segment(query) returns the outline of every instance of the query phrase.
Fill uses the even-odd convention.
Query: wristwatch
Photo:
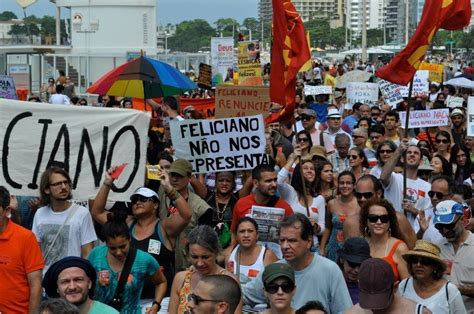
[[[161,306],[160,302],[159,302],[155,300],[154,302],[153,300],[152,306],[157,305],[158,307],[157,311],[160,311],[161,310]]]

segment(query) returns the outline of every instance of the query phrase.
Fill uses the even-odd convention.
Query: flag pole
[[[409,116],[410,118],[410,109],[412,105],[412,97],[413,83],[414,77],[412,77],[409,88],[406,112],[405,127],[404,134],[404,138],[408,138]],[[403,168],[403,184],[404,198],[407,198],[407,167],[406,150],[403,154],[404,159]]]

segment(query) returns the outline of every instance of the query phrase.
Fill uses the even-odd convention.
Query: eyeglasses
[[[69,185],[69,181],[65,180],[63,181],[52,183],[50,183],[49,186],[55,187],[59,187],[63,185],[67,186]]]
[[[291,293],[294,289],[295,287],[293,283],[290,282],[286,282],[279,285],[275,283],[271,283],[265,286],[265,289],[268,293],[273,294],[277,293],[279,290],[280,287],[284,293]]]
[[[300,142],[307,142],[310,140],[307,138],[298,138],[297,141]]]
[[[432,260],[427,258],[419,257],[411,257],[409,260],[411,264],[419,264],[425,266],[429,266],[434,264]]]
[[[455,221],[450,224],[435,224],[435,228],[441,232],[444,229],[450,230],[454,229],[456,225],[461,218],[463,216],[459,216]]]
[[[354,263],[347,260],[346,261],[349,266],[349,267],[353,268],[360,267],[361,263]]]
[[[436,141],[434,141],[438,144],[443,143],[443,144],[447,144],[451,142],[447,139],[436,139]]]
[[[373,197],[374,193],[372,192],[355,192],[355,195],[357,199],[361,199],[363,196],[365,199],[369,199]]]
[[[449,194],[444,194],[441,192],[432,191],[428,191],[428,196],[431,198],[433,198],[435,195],[437,199],[441,199],[445,197],[449,196]]]
[[[377,215],[369,214],[367,217],[368,221],[371,223],[376,223],[380,220],[381,223],[385,223],[384,224],[389,222],[389,215]]]
[[[195,294],[192,293],[188,295],[188,301],[192,301],[197,307],[202,302],[223,302],[225,301],[217,300],[205,299]]]
[[[380,154],[390,154],[394,152],[391,150],[380,150]]]
[[[301,120],[305,121],[309,121],[310,120],[314,118],[310,116],[301,116]]]
[[[350,159],[354,159],[354,160],[358,158],[360,156],[356,155],[348,155],[349,160]]]
[[[150,201],[153,201],[153,197],[147,197],[139,195],[135,195],[130,198],[132,204],[135,204],[139,201],[143,203]]]

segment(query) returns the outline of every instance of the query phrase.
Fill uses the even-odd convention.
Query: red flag
[[[270,95],[271,101],[282,105],[283,109],[277,114],[273,114],[267,117],[266,122],[269,123],[287,119],[292,117],[295,105],[296,87],[296,76],[299,70],[311,57],[307,41],[303,22],[299,14],[290,0],[272,0],[273,8],[273,38],[270,77]]]
[[[388,65],[381,68],[376,72],[377,76],[390,82],[402,85],[407,85],[414,76],[416,71],[419,67],[434,36],[439,29],[453,30],[463,28],[469,24],[471,16],[471,5],[470,0],[427,0],[425,4],[420,22],[413,36],[405,48],[399,53],[394,58]]]

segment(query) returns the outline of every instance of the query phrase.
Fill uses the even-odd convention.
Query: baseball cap
[[[452,200],[446,200],[437,204],[435,209],[435,213],[433,221],[434,224],[451,224],[455,219],[456,215],[464,215],[464,209],[463,205],[459,203]]]
[[[328,110],[327,118],[341,118],[341,114],[340,113],[337,109],[333,108],[332,108]]]
[[[458,108],[456,108],[451,112],[450,117],[454,117],[455,116],[460,115],[464,117],[465,116],[464,112],[460,109]]]
[[[359,305],[364,309],[381,310],[389,307],[393,298],[394,273],[391,267],[385,260],[378,258],[369,258],[362,263],[359,272]]]
[[[293,268],[287,264],[283,263],[274,263],[265,267],[264,271],[262,275],[262,280],[264,284],[265,285],[266,285],[272,282],[278,278],[283,277],[288,278],[294,285],[295,283],[295,274]]]
[[[370,248],[368,242],[364,238],[360,237],[353,237],[346,240],[343,245],[338,251],[339,256],[352,263],[360,264],[371,257],[370,254]]]
[[[300,114],[300,116],[304,115],[314,117],[318,116],[317,115],[315,111],[311,109],[303,109]]]
[[[136,195],[139,195],[150,198],[151,197],[155,197],[158,201],[159,199],[159,198],[156,192],[148,188],[144,187],[139,187],[141,188],[136,189],[130,197],[131,198]]]
[[[176,173],[184,177],[189,175],[192,174],[192,166],[190,162],[186,160],[182,159],[178,159],[173,162],[170,167],[169,172],[170,173]]]

